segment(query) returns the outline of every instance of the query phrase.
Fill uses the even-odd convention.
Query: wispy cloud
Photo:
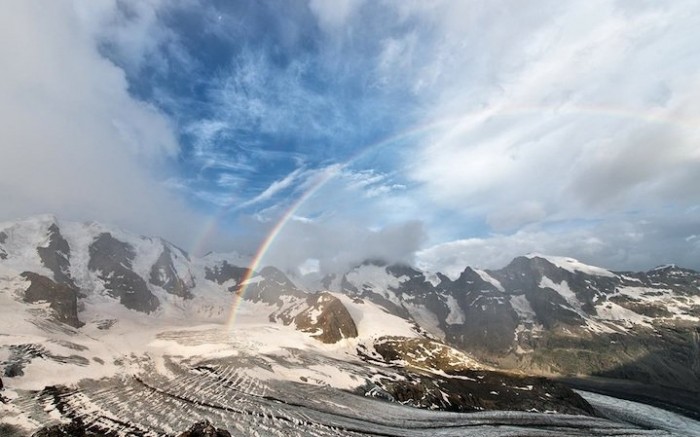
[[[282,191],[290,187],[304,172],[304,168],[298,168],[284,177],[271,183],[268,187],[255,197],[238,205],[239,209],[248,207],[269,200]]]

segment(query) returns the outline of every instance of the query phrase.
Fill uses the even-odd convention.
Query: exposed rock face
[[[273,305],[284,305],[283,297],[290,298],[306,298],[307,293],[301,290],[281,271],[274,267],[265,267],[257,275],[252,278],[250,283],[245,288],[244,298],[254,302],[261,302]]]
[[[508,296],[491,283],[487,282],[474,269],[468,268],[453,282],[445,279],[436,287],[438,292],[452,297],[460,309],[463,316],[449,324],[445,324],[444,329],[447,341],[463,349],[473,351],[485,350],[500,352],[508,351],[511,347],[513,339],[513,333],[518,325],[518,316],[509,303]]]
[[[73,286],[54,282],[50,278],[31,272],[24,272],[20,275],[30,281],[30,285],[25,292],[24,301],[32,303],[43,301],[49,302],[50,306],[54,313],[56,320],[77,328],[83,325],[78,318],[78,290]]]
[[[453,373],[448,376],[423,375],[409,372],[406,379],[401,381],[382,381],[381,385],[383,389],[399,402],[421,408],[433,408],[437,406],[446,411],[467,412],[489,410],[496,410],[554,412],[581,415],[595,415],[594,410],[583,398],[563,385],[543,378],[518,376],[500,372],[480,370],[482,371],[464,371]]]
[[[241,294],[241,298],[251,301],[264,303],[278,308],[269,315],[270,322],[279,321],[284,324],[289,325],[293,323],[299,330],[315,334],[315,338],[325,343],[334,343],[344,338],[353,338],[358,336],[357,328],[348,310],[339,299],[327,292],[320,292],[311,294],[301,290],[281,271],[273,267],[265,267],[256,275],[252,277],[246,287],[237,286],[237,292]]]
[[[57,225],[54,223],[49,226],[48,230],[49,244],[45,247],[38,247],[37,250],[42,262],[47,268],[53,272],[55,282],[63,284],[74,285],[70,275],[70,248],[68,243],[61,234]]]
[[[0,232],[0,245],[4,244],[5,244],[6,241],[8,236],[5,232]],[[7,252],[0,246],[0,260],[8,259],[7,258]]]
[[[33,434],[32,437],[102,437],[104,434],[91,431],[84,425],[82,421],[79,419],[73,419],[70,423],[66,424],[56,425],[42,428]]]
[[[367,260],[350,272],[342,276],[340,286],[340,291],[350,296],[358,298],[367,299],[382,306],[390,313],[405,318],[410,317],[410,314],[405,307],[398,302],[405,291],[401,288],[395,288],[390,285],[388,289],[384,290],[383,284],[376,284],[372,281],[366,282],[362,281],[358,281],[358,277],[362,277],[362,272],[367,271],[375,273],[382,270],[394,277],[402,276],[405,270],[412,274],[416,271],[407,266],[387,266],[387,264],[379,260]],[[400,297],[394,298],[395,294]],[[356,271],[360,271],[359,275]]]
[[[460,352],[440,343],[421,338],[383,337],[374,344],[375,354],[367,354],[360,350],[360,354],[366,360],[372,362],[381,361],[394,367],[403,368],[403,378],[379,378],[376,382],[381,391],[371,386],[365,394],[371,396],[378,392],[383,397],[416,407],[461,412],[489,410],[550,411],[573,414],[594,415],[594,410],[584,399],[563,385],[541,377],[530,377],[497,371],[484,366]]]
[[[204,421],[206,422],[200,422],[193,425],[186,431],[179,435],[179,437],[231,437],[231,434],[226,430],[214,427],[211,423]]]
[[[307,297],[308,308],[303,311],[294,317],[294,322],[299,330],[306,332],[321,332],[313,336],[324,343],[335,343],[344,338],[356,338],[358,334],[356,326],[349,312],[339,299],[328,293],[318,293]]]
[[[531,329],[523,329],[516,335],[518,351],[498,361],[505,365],[514,365],[524,369],[566,374],[592,374],[700,390],[700,373],[697,369],[697,344],[693,339],[693,332],[698,329],[697,322],[683,321],[675,315],[697,317],[700,313],[692,304],[698,293],[700,275],[691,271],[669,267],[644,273],[600,273],[565,269],[541,257],[519,257],[503,270],[490,272],[513,295],[521,295],[530,306],[533,313],[528,317]]]
[[[579,326],[583,323],[585,316],[596,315],[594,302],[607,293],[613,292],[615,288],[614,277],[588,275],[582,272],[571,272],[556,266],[546,259],[538,257],[518,257],[502,270],[488,272],[495,278],[512,294],[524,294],[536,314],[538,319],[545,328],[552,328],[558,325]],[[565,284],[573,294],[573,299],[567,300],[564,295],[552,288],[552,285]]]
[[[151,269],[149,282],[163,288],[170,293],[185,298],[193,297],[190,291],[194,284],[190,274],[186,281],[179,276],[174,264],[172,251],[167,243],[163,241],[163,251],[156,262]]]
[[[148,313],[158,308],[159,304],[158,299],[152,294],[143,278],[132,271],[132,263],[136,255],[132,246],[116,239],[109,233],[101,233],[89,247],[90,260],[87,267],[92,271],[98,272],[98,276],[104,283],[105,288],[111,296],[119,298],[121,303],[127,308]]]
[[[29,343],[31,344],[22,344],[9,346],[9,350],[10,354],[7,360],[0,362],[1,367],[4,367],[4,377],[12,378],[24,375],[24,370],[26,366],[36,359],[52,361],[62,364],[67,364],[81,366],[89,364],[87,359],[78,355],[61,355],[53,354],[42,345]]]
[[[243,279],[248,271],[248,269],[244,267],[240,267],[232,265],[226,261],[225,261],[212,267],[205,267],[205,279],[215,282],[220,285],[221,285],[229,281],[233,281],[233,285],[229,287],[229,291],[235,291],[237,287]]]
[[[487,369],[487,367],[462,352],[442,343],[424,338],[382,337],[374,345],[374,349],[381,357],[383,362],[418,370],[435,370],[450,373],[468,370]],[[369,356],[364,356],[370,360]]]
[[[80,418],[75,418],[70,423],[41,428],[32,435],[32,437],[104,437],[107,435],[113,435],[110,433],[106,434],[101,431],[94,431],[89,427],[84,424]],[[186,431],[178,435],[178,437],[231,437],[231,434],[225,430],[216,428],[208,422],[200,422],[193,425]]]

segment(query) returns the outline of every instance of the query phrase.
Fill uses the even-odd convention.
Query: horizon
[[[600,264],[582,262],[578,259],[566,255],[535,252],[516,254],[504,264],[492,267],[483,267],[472,264],[453,264],[443,266],[443,270],[432,270],[429,266],[421,265],[421,260],[407,261],[394,261],[378,258],[368,258],[346,266],[344,270],[330,271],[321,271],[318,262],[311,266],[307,263],[297,268],[283,268],[267,263],[256,264],[254,253],[242,253],[234,251],[222,252],[210,251],[204,254],[193,254],[174,243],[161,236],[137,234],[127,229],[108,223],[97,222],[93,220],[83,221],[75,221],[65,220],[55,214],[46,213],[0,222],[0,226],[5,225],[10,226],[32,222],[49,222],[58,224],[60,229],[61,225],[68,223],[83,225],[96,225],[108,232],[116,231],[128,235],[132,238],[153,239],[159,239],[175,247],[184,253],[189,259],[196,258],[202,260],[214,255],[220,261],[226,261],[240,267],[244,266],[249,270],[242,283],[259,274],[265,267],[272,267],[286,274],[299,279],[310,275],[320,277],[334,276],[354,270],[366,265],[375,265],[379,267],[404,266],[432,275],[443,274],[453,281],[457,280],[466,269],[488,272],[498,271],[506,268],[514,261],[519,258],[539,258],[566,270],[561,264],[571,264],[570,268],[577,270],[576,265],[585,269],[590,267],[616,273],[644,273],[667,268],[676,268],[684,270],[699,271],[691,266],[680,265],[673,263],[664,263],[635,270],[616,270]],[[0,227],[0,232],[5,231],[7,227]],[[234,264],[242,261],[244,265]]]
[[[372,258],[424,266],[432,272],[466,266],[501,268],[517,256],[533,252],[569,257],[616,271],[638,271],[670,263],[700,271],[700,83],[700,5],[690,0],[669,4],[540,2],[532,8],[518,9],[496,2],[378,3],[350,0],[330,4],[315,0],[287,2],[121,1],[19,2],[7,6],[0,23],[0,53],[8,67],[0,72],[0,124],[3,134],[3,158],[0,162],[1,221],[48,212],[68,221],[98,221],[141,234],[159,236],[198,256],[210,251],[251,253],[256,262],[296,271],[314,267],[331,273]]]

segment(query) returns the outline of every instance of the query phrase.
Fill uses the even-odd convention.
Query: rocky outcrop
[[[309,333],[315,338],[325,343],[335,343],[344,338],[353,338],[358,336],[357,328],[348,310],[339,299],[327,292],[309,293],[300,289],[281,271],[273,267],[265,267],[257,274],[252,276],[245,285],[236,287],[236,292],[240,294],[241,298],[249,301],[262,303],[278,308],[268,315],[271,322],[280,322],[286,325],[294,325],[298,330]]]
[[[114,434],[107,431],[95,430],[96,426],[88,426],[79,418],[74,418],[70,423],[51,426],[42,428],[35,432],[31,437],[104,437],[110,435]],[[211,423],[205,421],[194,424],[186,431],[178,435],[178,437],[232,437],[228,431],[214,427]]]
[[[116,298],[127,308],[148,313],[158,308],[160,302],[152,293],[144,280],[132,270],[132,264],[136,254],[132,246],[116,239],[109,233],[101,233],[89,247],[90,259],[88,265],[88,269],[96,273],[103,282],[107,293]]]
[[[384,337],[377,340],[373,346],[375,354],[359,349],[359,353],[366,361],[374,363],[378,362],[401,369],[402,378],[377,378],[375,386],[363,388],[365,395],[373,396],[377,393],[384,398],[421,408],[461,412],[489,410],[546,411],[573,414],[594,415],[594,410],[584,399],[563,385],[541,377],[533,377],[497,371],[450,347],[441,343],[423,338]]]
[[[274,267],[269,266],[262,269],[258,274],[253,276],[244,288],[238,287],[238,290],[244,291],[243,298],[255,302],[260,302],[272,305],[278,305],[280,306],[284,304],[284,298],[297,298],[306,299],[307,293],[301,290],[281,271]]]
[[[8,236],[5,232],[0,232],[0,245],[5,244],[6,241]],[[7,259],[7,253],[4,248],[0,246],[0,260],[4,260]]]
[[[192,298],[191,289],[195,286],[190,273],[186,280],[180,277],[175,267],[173,258],[174,254],[167,243],[163,242],[163,251],[151,269],[149,281],[152,284],[161,287],[171,294],[185,298]]]
[[[231,434],[227,431],[223,429],[217,428],[213,425],[207,421],[199,422],[193,425],[186,431],[179,435],[178,437],[231,437]]]
[[[20,275],[31,282],[24,295],[24,301],[30,303],[43,302],[48,302],[53,312],[54,318],[58,321],[77,328],[83,325],[78,316],[78,290],[74,286],[55,282],[49,278],[32,272],[24,272]]]
[[[585,415],[594,416],[594,410],[583,398],[562,384],[540,377],[528,377],[492,371],[479,370],[455,372],[446,376],[438,375],[430,375],[407,372],[403,380],[380,380],[379,385],[398,402],[420,408],[439,409],[447,411],[466,412],[493,410],[541,412],[555,412],[565,414]]]
[[[51,426],[42,428],[34,433],[31,437],[101,437],[105,435],[101,433],[89,430],[79,418],[75,418],[70,423]]]
[[[56,363],[80,366],[85,366],[90,363],[87,359],[79,355],[58,355],[51,352],[41,344],[36,344],[31,343],[27,344],[21,344],[11,345],[7,348],[10,353],[8,358],[0,363],[0,367],[4,368],[3,376],[11,378],[23,376],[25,367],[35,360],[41,360],[52,361]]]
[[[205,279],[215,282],[220,285],[221,285],[229,281],[233,281],[233,286],[229,287],[229,291],[235,291],[249,270],[244,267],[235,266],[225,261],[222,262],[214,265],[214,266],[205,268]]]
[[[70,276],[70,248],[68,243],[61,234],[57,225],[54,223],[49,226],[48,231],[49,244],[45,247],[38,247],[37,251],[44,266],[53,272],[54,280],[58,283],[65,284],[73,286],[74,284]]]
[[[445,277],[437,287],[437,292],[452,297],[463,315],[461,319],[451,324],[447,323],[443,325],[447,341],[465,350],[474,351],[490,351],[496,353],[505,353],[512,347],[513,333],[518,325],[519,321],[516,313],[513,309],[505,292],[499,289],[493,284],[484,280],[478,272],[470,268],[466,268],[454,282]]]
[[[324,343],[335,343],[344,338],[353,338],[358,336],[357,328],[352,317],[340,300],[329,293],[319,293],[308,296],[307,300],[308,308],[295,316],[293,320],[298,330],[314,333],[313,337]]]
[[[452,373],[466,370],[487,369],[488,367],[480,363],[473,358],[460,351],[440,342],[420,337],[413,338],[397,337],[383,337],[374,342],[374,349],[381,358],[382,362],[418,370],[423,370]],[[368,361],[371,357],[359,351]]]
[[[558,325],[579,326],[586,315],[596,315],[595,302],[607,294],[614,292],[617,282],[614,275],[606,276],[587,274],[581,271],[570,271],[555,265],[546,258],[535,256],[528,257],[517,257],[507,266],[500,270],[487,272],[498,280],[510,294],[524,294],[543,323],[547,327]],[[566,300],[557,292],[543,283],[543,278],[549,280],[546,284],[561,284],[566,283],[580,305],[580,312],[575,311],[570,302]]]

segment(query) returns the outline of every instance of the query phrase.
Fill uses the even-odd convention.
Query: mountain
[[[315,285],[269,266],[248,275],[248,259],[235,254],[194,257],[163,239],[140,236],[98,223],[63,222],[49,215],[0,224],[0,390],[0,435],[59,435],[67,429],[101,435],[180,435],[200,422],[243,435],[323,435],[421,435],[428,430],[438,435],[478,429],[498,435],[503,425],[522,432],[555,424],[560,435],[623,433],[632,425],[620,423],[604,399],[581,395],[544,376],[562,373],[616,371],[608,375],[668,384],[674,376],[691,388],[697,380],[698,273],[670,266],[645,273],[614,273],[566,259],[538,256],[521,257],[497,272],[466,268],[458,278],[370,260],[341,275],[323,278]],[[659,430],[670,433],[687,428],[687,423],[658,422]],[[625,414],[644,422],[641,406],[633,406]],[[472,415],[444,416],[433,411],[467,412]]]
[[[543,375],[594,375],[635,380],[700,392],[700,273],[675,266],[664,266],[645,272],[614,272],[581,263],[573,259],[532,254],[516,258],[503,269],[485,271],[468,267],[456,278],[451,279],[441,273],[429,274],[407,266],[385,265],[375,262],[363,263],[340,277],[326,278],[326,288],[375,302],[395,314],[415,321],[434,337],[500,368],[519,369]]]

